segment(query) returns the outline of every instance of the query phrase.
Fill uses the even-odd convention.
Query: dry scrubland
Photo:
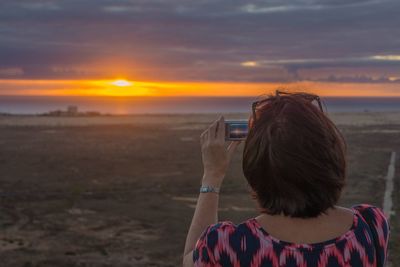
[[[0,116],[0,257],[2,266],[60,266],[179,266],[185,237],[192,215],[202,170],[199,140],[200,133],[218,115],[153,115],[77,118],[18,116]],[[391,151],[397,151],[394,198],[394,207],[397,213],[392,218],[392,231],[390,249],[393,266],[400,266],[400,194],[400,113],[369,113],[345,114],[330,114],[347,139],[349,168],[347,186],[340,203],[347,206],[358,203],[370,203],[378,206],[382,205],[387,170]],[[241,171],[241,159],[242,145],[233,160],[222,189],[220,219],[227,219],[237,222],[256,215],[255,206],[249,196],[245,181]],[[247,114],[230,114],[227,118],[245,118]]]

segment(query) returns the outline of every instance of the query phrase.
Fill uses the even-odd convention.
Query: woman
[[[260,207],[260,215],[237,225],[227,221],[217,223],[218,219],[217,215],[219,191],[232,155],[239,142],[234,140],[226,149],[224,145],[224,121],[223,116],[201,134],[201,142],[204,173],[198,202],[186,242],[183,262],[185,266],[289,266],[299,267],[376,266],[384,266],[386,257],[389,228],[387,220],[380,209],[367,204],[357,205],[350,208],[336,206],[345,182],[346,170],[345,151],[346,147],[343,137],[333,123],[324,113],[318,96],[304,93],[284,93],[277,91],[276,95],[253,103],[253,114],[249,121],[249,133],[246,140],[243,155],[243,172]]]

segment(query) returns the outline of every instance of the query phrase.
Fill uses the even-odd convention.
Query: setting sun
[[[132,83],[126,80],[117,80],[111,83],[113,84],[113,85],[121,87],[124,87],[132,85]]]

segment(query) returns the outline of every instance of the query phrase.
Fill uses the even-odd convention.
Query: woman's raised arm
[[[211,126],[201,134],[200,138],[204,171],[201,184],[202,191],[199,195],[195,211],[186,240],[183,259],[183,266],[193,266],[192,254],[197,241],[204,230],[211,224],[217,223],[218,219],[218,214],[217,214],[219,198],[219,189],[222,183],[235,148],[240,144],[240,141],[232,141],[226,149],[225,144],[225,129],[224,118],[221,116],[220,118],[210,125]]]

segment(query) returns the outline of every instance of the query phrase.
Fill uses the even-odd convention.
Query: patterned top
[[[289,267],[372,267],[383,266],[386,259],[389,230],[388,222],[380,208],[364,204],[351,207],[354,213],[352,227],[344,234],[336,238],[318,243],[306,244],[296,244],[280,240],[268,234],[260,225],[254,217],[238,225],[228,222],[222,222],[211,225],[204,231],[197,242],[193,255],[194,266],[243,267],[276,267],[280,266]]]

